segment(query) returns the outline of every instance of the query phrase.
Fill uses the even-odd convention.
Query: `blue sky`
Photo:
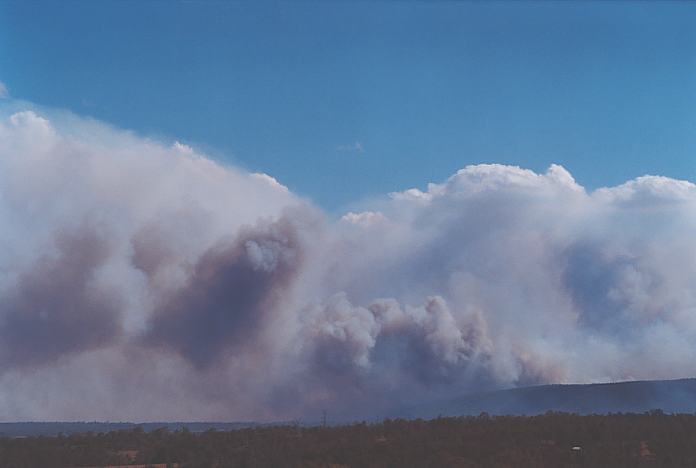
[[[334,211],[356,200],[443,179],[467,164],[490,162],[514,164],[542,172],[550,163],[561,163],[587,188],[612,185],[646,173],[696,180],[696,4],[681,2],[504,3],[462,2],[285,2],[39,2],[1,1],[0,6],[0,77],[13,97],[92,116],[145,135],[193,143],[218,158],[251,170],[266,172],[323,207]]]

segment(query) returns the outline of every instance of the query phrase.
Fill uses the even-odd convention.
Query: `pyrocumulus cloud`
[[[587,382],[696,375],[696,186],[689,182],[650,175],[596,191],[585,191],[562,166],[553,165],[544,173],[495,164],[467,166],[443,182],[393,193],[334,220],[266,174],[252,174],[215,162],[182,143],[164,144],[92,121],[12,102],[0,115],[0,238],[3,248],[0,265],[0,414],[9,419],[97,419],[126,420],[310,418],[329,406],[337,417],[379,415],[486,389],[554,382]]]

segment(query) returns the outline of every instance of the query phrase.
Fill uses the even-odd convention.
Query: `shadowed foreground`
[[[430,420],[387,420],[381,423],[326,427],[279,426],[249,428],[231,431],[190,432],[186,429],[172,432],[167,429],[146,432],[141,429],[51,437],[0,438],[0,458],[2,467],[84,467],[159,464],[163,467],[389,467],[393,466],[442,467],[565,467],[581,466],[604,467],[666,466],[680,467],[696,465],[696,415],[667,415],[658,410],[642,414],[580,415],[550,412],[540,416],[489,416],[485,414],[475,417],[441,418]]]

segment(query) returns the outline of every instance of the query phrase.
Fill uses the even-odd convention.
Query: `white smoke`
[[[0,414],[9,419],[274,419],[310,415],[329,405],[342,415],[374,414],[483,389],[551,382],[587,382],[696,375],[696,185],[651,175],[589,193],[556,164],[542,174],[507,165],[466,166],[443,183],[391,194],[334,222],[267,174],[251,174],[215,162],[180,142],[167,145],[73,116],[45,117],[52,113],[18,109],[0,123],[0,348]]]

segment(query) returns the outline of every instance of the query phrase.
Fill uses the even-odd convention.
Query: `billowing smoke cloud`
[[[59,251],[56,258],[44,258],[30,266],[29,271],[21,272],[17,282],[5,290],[0,308],[2,323],[0,327],[0,362],[4,368],[48,364],[70,353],[82,352],[110,345],[120,337],[120,297],[96,284],[95,271],[108,257],[108,246],[89,227],[81,226],[77,234],[57,234],[56,243]]]
[[[144,339],[148,343],[173,349],[197,366],[208,366],[227,349],[239,349],[249,342],[256,341],[261,328],[273,319],[273,312],[284,305],[287,293],[303,264],[304,255],[296,219],[286,215],[275,222],[253,228],[242,228],[237,238],[230,242],[223,241],[204,252],[191,269],[184,284],[158,298]]]
[[[249,173],[216,163],[181,143],[166,145],[90,121],[9,101],[0,113],[0,243],[0,415],[8,419],[278,419],[315,416],[328,407],[335,417],[377,416],[478,390],[553,382],[582,382],[696,376],[696,185],[652,175],[588,193],[563,167],[553,165],[543,175],[509,165],[466,166],[443,183],[393,193],[335,221],[267,175]]]

